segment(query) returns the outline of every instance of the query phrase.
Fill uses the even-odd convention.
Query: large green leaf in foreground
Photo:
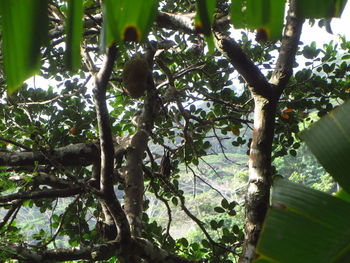
[[[308,18],[323,18],[336,17],[340,17],[345,6],[347,2],[347,0],[308,0],[307,1],[303,0],[298,0],[297,3],[297,9],[298,11],[303,17]]]
[[[246,27],[253,29],[258,29],[263,30],[266,39],[276,39],[280,38],[283,26],[283,22],[285,5],[285,0],[267,0],[261,1],[249,0],[245,1],[239,0],[233,0],[231,8],[231,17],[233,25],[237,28],[241,28]]]
[[[259,241],[257,248],[257,252],[259,257],[254,263],[272,262],[285,263],[342,263],[349,262],[350,256],[350,203],[319,191],[313,190],[301,185],[290,182],[284,179],[277,179],[274,184],[272,200],[272,207],[269,209]]]
[[[280,39],[282,31],[285,5],[287,1],[285,0],[231,0],[231,19],[235,28],[243,28],[258,29],[258,33],[263,35],[262,39],[268,40],[273,39]],[[348,0],[298,0],[296,3],[296,7],[300,15],[306,18],[321,18],[340,17],[347,1]]]
[[[16,90],[22,83],[24,81],[38,71],[40,66],[40,48],[46,43],[48,34],[48,0],[23,0],[19,1],[7,0],[0,0],[1,31],[2,39],[2,48],[4,60],[4,72],[9,92]]]
[[[83,32],[83,0],[68,0],[67,16],[66,27],[67,40],[66,41],[66,49],[65,60],[67,66],[69,70],[75,71],[79,69],[81,64],[80,50],[80,46]]]
[[[216,0],[197,0],[197,4],[196,23],[196,27],[201,31],[207,36],[209,36],[211,32],[211,28],[213,21],[214,17],[214,13],[216,4]]]
[[[313,153],[322,165],[338,183],[342,186],[344,190],[350,193],[350,102],[348,102],[334,110],[315,124],[311,126],[311,128],[302,133],[302,137]]]
[[[115,40],[119,42],[124,41],[129,41],[140,42],[147,36],[151,26],[156,17],[158,4],[158,0],[138,1],[140,0],[106,0],[104,3],[104,15],[107,26],[106,33],[107,33],[106,40],[107,45],[111,44],[111,40]]]

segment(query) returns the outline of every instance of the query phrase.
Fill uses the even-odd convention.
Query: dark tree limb
[[[65,166],[87,165],[91,164],[93,160],[99,159],[99,150],[98,146],[93,143],[79,143],[57,148],[50,152],[50,159],[55,161]],[[0,152],[0,166],[23,166],[32,165],[36,162],[40,164],[50,164],[50,162],[42,153],[38,152]]]
[[[113,256],[119,257],[123,256],[121,249],[121,241],[112,241],[90,247],[57,249],[49,250],[39,250],[37,251],[29,249],[23,244],[14,244],[0,245],[0,250],[3,256],[14,259],[23,260],[20,262],[28,262],[37,263],[48,262],[48,260],[58,262],[76,260],[91,260],[96,261],[107,260]],[[153,263],[198,263],[201,261],[192,261],[170,253],[162,249],[145,239],[139,238],[132,238],[129,253]]]
[[[270,97],[270,92],[271,88],[266,78],[259,69],[240,47],[234,39],[230,38],[228,34],[218,31],[214,31],[214,38],[217,49],[226,57],[227,57],[232,65],[245,80],[249,87],[253,89],[255,93],[260,94],[265,94]]]
[[[56,189],[65,189],[70,187],[72,183],[72,182],[60,178],[54,175],[43,172],[37,172],[37,174],[28,174],[24,175],[20,174],[21,175],[10,176],[9,179],[10,179],[17,182],[18,181],[24,181],[26,177],[31,177],[31,184],[35,185],[36,186],[42,185],[46,185]]]
[[[194,21],[195,13],[179,14],[174,14],[163,12],[159,12],[156,20],[157,26],[161,27],[162,28],[170,29],[184,32],[190,34],[196,33],[196,30],[194,25]]]
[[[0,196],[0,204],[3,203],[11,202],[15,200],[23,200],[36,199],[47,198],[68,197],[73,196],[84,192],[84,189],[80,186],[74,186],[64,189],[52,189],[40,190],[28,192],[21,192],[13,194],[6,195],[4,196]]]
[[[106,102],[106,91],[109,78],[112,72],[117,53],[116,47],[113,44],[109,49],[102,67],[98,73],[95,77],[95,86],[93,90],[94,98],[96,109],[97,118],[99,133],[101,156],[101,160],[100,189],[103,194],[108,195],[114,193],[113,184],[113,177],[112,179],[114,164],[114,151],[112,135],[110,124],[109,114]]]
[[[130,242],[130,227],[123,209],[115,194],[113,184],[114,156],[114,149],[109,114],[106,101],[106,92],[108,83],[113,70],[113,68],[117,53],[117,49],[115,45],[112,45],[108,50],[101,68],[95,77],[95,86],[93,90],[98,125],[99,133],[101,155],[100,178],[100,189],[101,193],[100,197],[101,201],[108,209],[114,220],[116,226],[118,226],[118,238],[123,246],[123,250],[126,254],[126,249]]]
[[[27,151],[32,151],[32,149],[31,148],[26,146],[22,144],[7,138],[1,137],[0,136],[0,140],[5,142],[10,143],[14,145]]]
[[[18,212],[20,208],[23,203],[23,201],[22,200],[15,202],[7,212],[0,223],[0,230],[5,226],[11,217],[11,215],[13,219],[14,218]],[[1,231],[0,234],[1,235],[4,231]]]

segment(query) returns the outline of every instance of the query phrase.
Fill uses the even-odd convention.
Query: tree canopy
[[[350,180],[348,175],[349,131],[348,104],[341,106],[349,97],[350,43],[343,36],[338,43],[332,42],[320,46],[315,41],[305,46],[300,40],[303,23],[315,21],[329,29],[330,18],[341,14],[346,1],[286,1],[281,0],[257,1],[130,1],[57,0],[13,2],[0,0],[1,29],[0,135],[0,242],[0,261],[39,262],[260,262],[345,262],[350,252],[348,229]],[[314,165],[315,161],[305,160],[303,138],[320,162],[335,179],[322,189],[335,191],[337,182],[343,189],[335,197],[279,178],[285,170],[277,168],[281,156],[300,158],[300,164]],[[193,238],[175,236],[171,229],[180,209],[198,230]],[[224,194],[215,183],[221,180],[231,184]],[[162,207],[166,219],[154,220],[160,212],[151,207]],[[320,182],[321,173],[318,169],[308,182]],[[303,131],[326,114],[323,119],[309,130]],[[301,58],[302,65],[297,65],[296,56]],[[209,201],[204,192],[212,192]]]

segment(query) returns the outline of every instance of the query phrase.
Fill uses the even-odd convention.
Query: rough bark
[[[126,158],[126,165],[124,174],[125,176],[125,203],[124,207],[131,228],[131,232],[133,236],[141,236],[142,222],[143,203],[144,181],[143,176],[142,165],[143,155],[146,149],[147,144],[149,135],[145,130],[141,129],[135,133],[131,140],[130,146],[127,151]]]
[[[294,5],[294,1],[291,1],[288,13],[285,31],[275,71],[269,81],[248,57],[235,41],[226,34],[219,31],[214,31],[216,44],[217,48],[229,59],[232,64],[245,80],[248,85],[255,103],[254,116],[253,136],[250,148],[249,165],[249,178],[245,202],[245,213],[246,217],[245,228],[245,239],[243,248],[243,252],[240,258],[240,263],[249,263],[253,261],[256,256],[255,250],[269,204],[269,197],[271,185],[271,155],[274,132],[274,128],[277,104],[280,96],[287,84],[293,72],[293,66],[300,36],[303,21],[296,16]]]
[[[252,140],[250,148],[249,165],[249,178],[247,190],[245,198],[245,215],[246,219],[245,224],[245,236],[244,249],[239,262],[251,262],[255,257],[255,250],[269,204],[269,200],[271,184],[271,157],[272,145],[274,134],[274,128],[277,102],[279,97],[274,98],[264,97],[253,92],[252,92],[255,104],[254,113],[254,123]]]
[[[279,54],[275,69],[269,81],[273,85],[283,91],[293,73],[293,65],[295,61],[295,56],[297,51],[301,33],[304,21],[296,12],[296,1],[290,1],[288,12],[286,19],[286,25],[284,31],[281,47],[279,51]]]
[[[131,228],[131,232],[134,237],[141,237],[143,205],[144,183],[142,164],[143,166],[143,156],[148,144],[148,140],[154,126],[154,120],[159,112],[160,105],[157,91],[155,88],[152,76],[150,74],[148,79],[147,90],[147,94],[143,108],[137,124],[137,130],[130,140],[130,144],[128,146],[126,156],[126,165],[124,169],[125,181],[126,188],[125,189],[125,209]],[[153,60],[154,50],[149,50],[147,54],[147,59],[151,67],[151,65]]]

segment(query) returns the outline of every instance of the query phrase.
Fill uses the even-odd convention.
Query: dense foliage
[[[81,68],[73,73],[68,70],[64,54],[65,50],[63,26],[67,17],[65,4],[60,1],[49,1],[49,45],[42,50],[42,65],[39,73],[10,95],[2,78],[0,90],[0,169],[0,215],[0,261],[43,262],[49,258],[55,261],[124,262],[139,262],[141,258],[150,262],[236,262],[243,249],[244,233],[244,217],[243,206],[248,178],[247,164],[254,135],[254,101],[257,92],[243,73],[221,44],[209,52],[205,37],[197,32],[193,24],[195,1],[160,1],[157,18],[147,38],[141,43],[127,42],[109,47],[106,55],[101,52],[102,11],[98,1],[84,1],[84,28],[81,46],[82,59]],[[327,192],[334,192],[337,186],[307,153],[299,137],[299,132],[349,98],[350,43],[342,37],[339,43],[299,45],[297,54],[299,65],[292,60],[295,74],[282,84],[281,97],[272,118],[275,126],[272,148],[273,169],[268,169],[269,179],[281,175]],[[238,32],[230,25],[227,1],[217,1],[214,39],[224,33],[266,79],[277,75],[275,67],[279,49],[283,48],[281,41],[256,42],[254,31],[244,30]],[[130,97],[125,87],[124,64],[136,57],[143,57],[142,69],[147,61],[151,73],[143,77],[147,91],[144,96]],[[111,72],[107,80],[102,79],[108,66]],[[125,231],[125,224],[130,224],[131,228]],[[100,92],[103,85],[107,93]],[[192,229],[185,229],[187,223]],[[234,41],[229,34],[236,36]]]

